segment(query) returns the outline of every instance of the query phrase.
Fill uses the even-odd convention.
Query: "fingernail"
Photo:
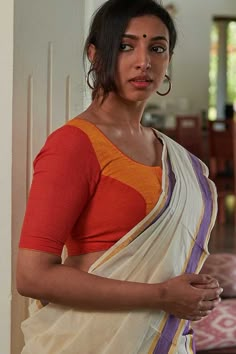
[[[219,295],[223,292],[223,288],[219,288],[217,292],[218,296]]]

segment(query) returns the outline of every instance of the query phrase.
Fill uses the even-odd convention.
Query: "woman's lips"
[[[152,81],[153,80],[145,80],[137,79],[133,79],[131,80],[130,81],[130,82],[134,87],[139,88],[146,88],[151,85]]]

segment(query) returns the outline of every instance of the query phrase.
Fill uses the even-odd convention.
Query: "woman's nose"
[[[137,57],[136,66],[137,69],[142,69],[140,70],[145,71],[151,68],[151,62],[150,57],[148,53],[139,51],[139,53],[137,53]]]

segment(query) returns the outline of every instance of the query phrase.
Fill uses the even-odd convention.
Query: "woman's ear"
[[[96,48],[93,44],[89,44],[87,51],[87,56],[90,63],[93,63],[95,58],[96,52]]]

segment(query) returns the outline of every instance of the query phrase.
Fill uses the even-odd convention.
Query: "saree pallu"
[[[208,255],[208,244],[210,233],[215,221],[217,210],[215,185],[208,179],[208,169],[202,162],[179,145],[161,133],[157,132],[158,137],[163,141],[162,165],[163,169],[162,192],[159,200],[153,210],[137,225],[105,253],[90,267],[89,272],[99,276],[115,279],[147,283],[158,283],[184,273],[198,273]],[[182,354],[195,352],[193,334],[188,321],[179,319],[163,311],[138,310],[130,312],[98,311],[89,312],[53,304],[40,308],[35,301],[31,306],[31,316],[21,324],[25,339],[25,346],[21,354],[168,354]]]

